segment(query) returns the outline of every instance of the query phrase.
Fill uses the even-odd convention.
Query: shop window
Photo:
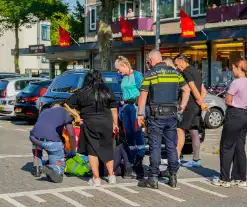
[[[96,7],[91,7],[90,10],[90,29],[91,31],[95,31],[96,29],[96,20],[97,16],[96,18],[97,11]]]
[[[180,8],[184,6],[185,0],[161,0],[160,9],[160,15],[161,19],[167,19],[174,18],[178,18],[180,14]]]
[[[191,16],[195,17],[199,16],[203,16],[206,15],[207,1],[208,0],[192,0],[191,3]]]
[[[42,40],[45,41],[50,41],[50,25],[43,25],[41,26],[41,30]]]

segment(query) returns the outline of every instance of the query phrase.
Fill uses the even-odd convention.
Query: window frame
[[[41,35],[42,41],[51,41],[50,29],[50,25],[44,24],[42,24],[41,27]],[[44,34],[43,36],[44,32],[45,30],[46,32],[46,38],[44,38]]]
[[[89,19],[90,31],[96,31],[97,23],[97,6],[96,5],[89,8]],[[95,17],[95,21],[96,22],[92,23],[92,12],[94,9]]]
[[[199,2],[204,0],[191,0],[191,17],[201,17],[206,16],[206,10],[205,8],[205,13],[200,14],[202,13],[200,13],[201,7],[201,2]],[[195,9],[194,7],[193,7],[194,1],[199,1],[198,6],[199,7]],[[198,11],[198,14],[193,14],[194,11]]]
[[[178,3],[178,0],[174,0],[174,6],[173,13],[173,17],[165,18],[162,17],[161,20],[168,20],[179,19],[180,18],[179,14],[180,12],[181,11],[177,10]],[[182,6],[185,2],[185,0],[181,0],[182,4],[181,2]],[[157,12],[155,9],[155,14],[156,12],[155,16],[157,16]]]

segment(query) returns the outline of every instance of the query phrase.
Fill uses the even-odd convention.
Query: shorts
[[[185,130],[196,129],[200,129],[201,110],[200,106],[196,105],[188,105],[183,113],[183,116],[182,121],[178,122],[177,127],[178,128]]]

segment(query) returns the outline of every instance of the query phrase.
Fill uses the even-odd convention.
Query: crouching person
[[[30,173],[36,177],[40,177],[42,173],[46,174],[53,182],[60,183],[63,181],[63,177],[65,165],[64,152],[64,144],[62,140],[62,131],[65,126],[69,137],[71,148],[70,155],[75,153],[76,144],[72,122],[72,118],[68,112],[59,104],[55,103],[51,108],[47,109],[41,113],[34,127],[30,133],[30,140],[33,144],[33,168]],[[44,149],[48,155],[48,165],[44,166],[43,165],[42,157],[43,153],[42,152]]]

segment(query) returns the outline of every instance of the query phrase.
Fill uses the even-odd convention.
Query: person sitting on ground
[[[41,177],[42,172],[48,176],[51,180],[57,183],[62,183],[63,179],[65,164],[64,144],[62,140],[62,131],[65,126],[70,140],[71,150],[72,151],[68,153],[72,156],[75,155],[76,142],[75,138],[74,131],[72,124],[72,118],[68,112],[60,105],[62,104],[55,103],[51,108],[47,109],[41,113],[36,123],[30,133],[30,140],[33,144],[33,167],[30,173],[36,177]],[[44,149],[48,155],[48,165],[43,166],[42,158]]]

